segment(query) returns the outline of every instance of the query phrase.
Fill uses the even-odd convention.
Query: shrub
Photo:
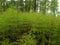
[[[17,10],[9,8],[8,10],[3,13],[0,17],[0,41],[2,45],[4,45],[6,43],[6,45],[8,44],[9,45],[60,45],[60,38],[59,40],[60,36],[60,30],[59,32],[60,28],[60,17],[56,17],[52,15],[45,15],[40,13],[32,12],[27,12],[29,13],[25,12],[24,13],[22,12],[18,12]],[[5,41],[7,40],[7,44]]]

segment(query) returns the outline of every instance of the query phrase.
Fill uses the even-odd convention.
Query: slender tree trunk
[[[34,0],[34,11],[36,11],[36,1],[38,0]]]

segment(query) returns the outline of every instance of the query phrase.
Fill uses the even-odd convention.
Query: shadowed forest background
[[[59,10],[58,7],[58,0],[0,0],[0,45],[60,45],[60,18],[59,14],[60,12],[57,10]]]

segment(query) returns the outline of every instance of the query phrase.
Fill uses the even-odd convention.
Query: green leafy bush
[[[9,8],[8,10],[3,13],[0,17],[0,44],[3,45],[60,45],[60,38],[59,40],[60,36],[60,17],[56,17],[52,15],[48,15],[50,14],[46,15],[42,14],[43,13],[29,12],[23,12],[25,13],[21,12],[20,12],[14,9]]]

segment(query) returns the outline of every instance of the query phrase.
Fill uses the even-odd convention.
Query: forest
[[[58,15],[59,11],[57,10],[59,10],[58,7],[58,1],[56,0],[0,0],[0,45],[60,45],[60,16]]]

